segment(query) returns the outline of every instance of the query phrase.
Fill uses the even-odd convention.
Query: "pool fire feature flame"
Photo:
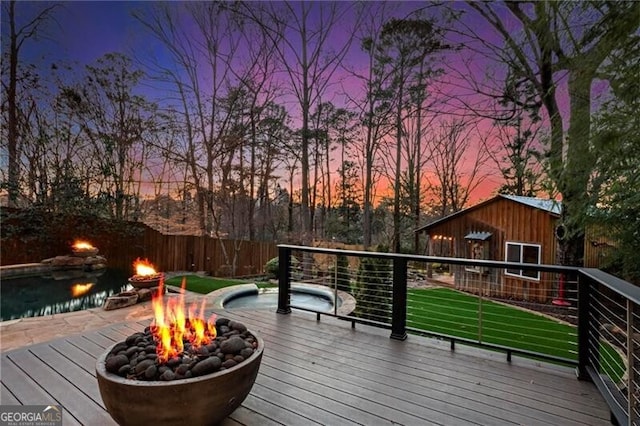
[[[129,278],[129,283],[136,288],[149,288],[156,287],[161,284],[162,279],[164,278],[164,274],[156,271],[154,266],[146,259],[143,260],[139,258],[134,261],[133,265],[135,273],[132,277]]]

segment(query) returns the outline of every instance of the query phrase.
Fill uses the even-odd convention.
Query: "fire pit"
[[[151,325],[142,332],[132,334],[123,341],[112,345],[96,362],[96,373],[101,396],[109,414],[119,425],[171,425],[182,424],[215,425],[232,413],[244,400],[249,393],[256,378],[263,353],[264,341],[240,322],[222,318],[203,320],[204,304],[197,315],[193,306],[184,314],[184,295],[178,299],[170,298],[164,306],[162,290],[152,300],[155,318]]]
[[[95,256],[99,252],[98,248],[94,247],[91,243],[84,241],[76,241],[72,246],[72,252],[74,256],[81,257],[88,257]]]
[[[133,265],[136,274],[129,278],[129,283],[136,288],[150,288],[158,286],[161,280],[164,276],[162,272],[157,272],[152,264],[146,259],[142,260],[138,258]]]

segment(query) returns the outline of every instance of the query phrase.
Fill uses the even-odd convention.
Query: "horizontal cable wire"
[[[560,358],[577,359],[578,347],[577,325],[579,320],[578,302],[583,283],[577,281],[577,274],[565,275],[559,272],[539,272],[537,280],[507,275],[507,268],[468,266],[418,261],[398,262],[386,257],[346,255],[331,253],[321,254],[292,250],[292,260],[290,266],[290,280],[324,285],[333,292],[346,291],[355,301],[355,309],[345,316],[391,325],[394,297],[406,290],[406,325],[413,329],[507,347],[534,354],[558,354]],[[631,330],[632,336],[627,335],[627,299],[593,282],[589,287],[588,316],[587,363],[595,368],[601,375],[610,375],[622,401],[633,400],[633,413],[638,415],[640,348],[636,334],[640,337],[640,308],[633,306]],[[635,350],[628,361],[626,348],[630,337]],[[632,373],[633,389],[626,389],[629,383],[624,372]],[[406,265],[406,270],[393,274],[396,265]],[[408,282],[393,283],[395,278],[405,276]]]

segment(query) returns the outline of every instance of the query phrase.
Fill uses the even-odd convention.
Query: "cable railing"
[[[639,314],[640,289],[629,283],[598,270],[559,266],[516,263],[310,247],[287,245],[279,245],[280,275],[279,280],[278,312],[285,314],[294,309],[312,312],[320,319],[321,315],[330,315],[351,322],[353,328],[359,323],[390,329],[392,339],[405,340],[408,334],[424,335],[449,341],[453,351],[457,343],[476,346],[505,353],[508,360],[517,355],[576,367],[578,379],[593,381],[609,405],[612,417],[620,424],[637,424],[640,394],[640,330]],[[298,304],[291,292],[304,286],[321,287],[320,297],[331,297],[332,310],[317,309],[313,306]]]
[[[543,272],[536,274],[536,278],[524,278],[511,267],[452,265],[448,273],[439,275],[431,274],[431,278],[416,282],[408,281],[407,326],[411,332],[447,336],[454,345],[456,341],[504,350],[509,358],[514,353],[577,366],[577,280],[566,278],[574,271],[565,271],[561,273]]]
[[[579,315],[579,329],[581,347],[579,351],[583,368],[596,385],[608,404],[612,414],[619,424],[637,424],[640,418],[639,413],[640,388],[639,377],[640,337],[638,317],[639,313],[640,288],[597,269],[580,269],[579,293],[581,304]]]

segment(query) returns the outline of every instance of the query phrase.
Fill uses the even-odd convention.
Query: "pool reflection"
[[[81,296],[85,294],[90,291],[90,289],[97,283],[93,282],[89,282],[85,283],[77,283],[72,285],[71,290],[72,297],[76,298]]]

